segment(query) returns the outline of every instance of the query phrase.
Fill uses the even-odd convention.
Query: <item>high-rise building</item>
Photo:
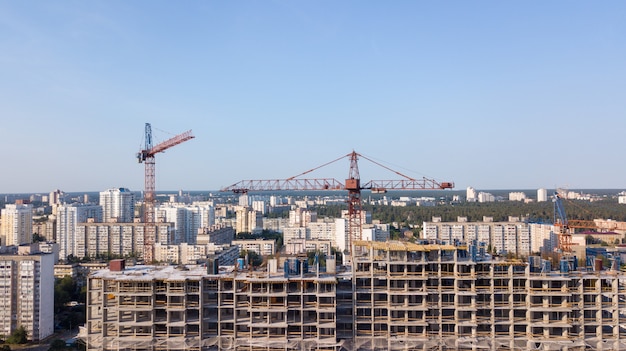
[[[250,198],[248,194],[243,194],[239,196],[239,203],[238,201],[239,206],[241,206],[246,207],[250,205]]]
[[[86,223],[90,218],[94,222],[101,222],[103,217],[102,207],[98,205],[70,204],[59,206],[57,212],[57,242],[59,245],[59,258],[65,260],[70,255],[77,256],[77,250],[76,246],[77,240],[76,234],[77,226],[81,223]]]
[[[268,209],[266,201],[262,200],[255,200],[253,201],[252,202],[251,207],[256,211],[260,212],[263,216],[264,215],[268,212]]]
[[[18,245],[30,243],[32,242],[32,216],[33,207],[29,204],[8,204],[0,211],[0,245]]]
[[[36,245],[19,247],[19,252],[8,254],[0,254],[0,334],[7,336],[21,326],[27,331],[28,338],[34,341],[41,340],[53,334],[54,330],[54,259],[53,254],[38,253],[35,249]]]
[[[176,206],[162,205],[164,206],[158,206],[155,210],[156,214],[155,217],[158,222],[169,222],[174,223],[173,239],[169,244],[179,244],[185,242],[185,234],[187,231],[186,210],[182,207]]]
[[[531,236],[531,253],[553,252],[556,247],[558,243],[558,229],[553,224],[531,223],[529,225]]]
[[[57,205],[61,203],[62,198],[64,194],[61,190],[57,189],[55,190],[49,194],[49,199],[48,197],[49,205],[52,206]]]
[[[468,187],[466,191],[466,200],[469,202],[473,202],[477,201],[477,191],[472,187]]]
[[[262,218],[260,213],[251,209],[247,207],[240,207],[236,212],[236,224],[235,229],[237,233],[245,232],[250,233],[256,233],[262,231]]]
[[[115,222],[128,223],[133,222],[134,218],[135,204],[135,196],[128,188],[113,188],[100,192],[100,206],[102,206],[103,212],[103,222]]]
[[[172,244],[177,244],[184,243],[195,244],[199,228],[208,228],[215,224],[215,209],[212,205],[204,203],[194,204],[190,205],[174,203],[168,203],[159,206],[155,209],[157,221],[170,222],[174,223],[174,240]]]
[[[335,218],[335,244],[342,253],[349,248],[348,233],[348,221],[344,218]]]
[[[548,200],[547,191],[545,188],[541,188],[537,190],[537,201],[540,202],[544,202]]]
[[[495,196],[490,193],[483,192],[479,192],[481,193],[478,193],[478,202],[482,203],[487,202],[495,202]]]
[[[510,192],[509,195],[509,201],[525,201],[526,199],[527,198],[525,193],[523,192]]]
[[[455,222],[441,222],[439,217],[435,217],[432,222],[424,222],[422,236],[423,239],[443,242],[447,244],[471,243],[475,240],[479,245],[480,243],[490,247],[498,253],[509,253],[517,255],[528,255],[534,252],[538,252],[542,249],[536,247],[536,236],[533,230],[539,230],[540,228],[521,221],[517,218],[510,218],[508,222],[493,222],[490,217],[485,217],[482,222],[468,222],[465,220],[458,220]],[[543,241],[540,241],[541,245],[549,244]]]
[[[99,255],[132,256],[143,259],[145,223],[141,222],[129,223],[96,223],[88,222],[79,224],[76,229],[75,256],[79,258],[88,257],[95,257]],[[156,223],[156,232],[155,243],[167,245],[172,243],[173,224],[165,222]]]
[[[309,210],[304,208],[299,207],[289,211],[289,225],[296,227],[306,227],[309,223],[317,221],[317,212]]]

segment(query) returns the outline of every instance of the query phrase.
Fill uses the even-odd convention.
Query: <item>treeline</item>
[[[445,204],[434,206],[414,206],[400,207],[376,205],[365,205],[363,209],[372,213],[372,220],[379,220],[383,223],[392,223],[396,222],[401,226],[411,226],[420,225],[426,221],[432,221],[432,217],[440,217],[443,222],[456,221],[460,217],[466,217],[469,222],[483,221],[483,217],[492,217],[494,221],[508,221],[511,216],[526,219],[531,222],[553,223],[555,216],[554,203],[550,201],[546,202],[540,202],[526,203],[514,201],[501,201],[503,202],[480,203],[465,203]],[[569,220],[575,219],[577,220],[610,219],[618,221],[626,221],[626,205],[619,204],[614,200],[604,200],[592,202],[576,200],[568,200],[563,202]],[[348,206],[321,206],[315,208],[319,218],[328,217],[339,217],[342,210],[346,210]]]

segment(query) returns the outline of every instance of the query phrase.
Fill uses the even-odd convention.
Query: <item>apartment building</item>
[[[54,328],[54,261],[53,254],[39,253],[36,244],[21,246],[15,250],[5,249],[5,253],[0,253],[0,334],[7,336],[21,326],[27,331],[28,339],[34,341],[39,341],[53,334]]]
[[[89,277],[87,299],[87,323],[83,335],[90,350],[215,350],[222,349],[245,350],[455,350],[523,350],[614,351],[626,349],[626,277],[623,273],[604,269],[600,263],[590,267],[576,267],[575,260],[563,260],[559,270],[551,270],[548,261],[493,260],[472,246],[422,245],[396,241],[388,242],[357,241],[353,245],[353,266],[335,269],[333,260],[327,260],[326,273],[321,273],[296,260],[287,261],[281,273],[275,260],[270,260],[265,271],[224,271],[212,265],[180,268],[143,266],[122,271],[104,270]]]
[[[262,217],[261,213],[252,209],[248,207],[239,207],[236,211],[236,216],[235,229],[237,233],[247,232],[248,233],[261,233],[263,225]]]
[[[248,239],[246,240],[233,240],[232,245],[238,246],[242,250],[255,252],[260,255],[267,256],[276,254],[276,243],[274,240],[258,239]]]
[[[34,222],[32,226],[32,230],[33,234],[37,234],[41,237],[44,237],[47,241],[51,241],[51,242],[56,240],[56,231],[57,233],[56,225],[56,221],[52,219],[49,219],[43,222]]]
[[[99,203],[103,210],[103,222],[113,222],[128,223],[134,221],[135,209],[135,196],[128,188],[113,188],[100,192],[99,197]]]
[[[239,246],[235,245],[231,246],[227,244],[221,245],[208,244],[204,245],[193,245],[185,243],[174,245],[164,245],[157,243],[154,247],[155,255],[153,260],[160,262],[164,262],[176,264],[194,264],[206,261],[206,257],[210,255],[219,259],[219,263],[223,265],[234,265],[236,260],[239,256],[240,250]]]
[[[285,246],[285,254],[290,255],[305,254],[312,251],[316,252],[320,252],[326,255],[331,255],[332,253],[333,242],[329,240],[317,240],[298,239],[289,241]]]
[[[216,245],[230,244],[235,237],[235,231],[233,227],[227,226],[223,224],[215,224],[207,227],[203,227],[198,229],[198,233],[196,239],[196,244],[201,245],[205,245],[209,243],[212,243]]]
[[[541,244],[552,243],[549,241],[545,242],[543,239],[546,234],[542,227],[531,226],[531,224],[523,222],[516,218],[512,218],[507,222],[493,222],[490,217],[486,217],[482,222],[468,222],[465,217],[458,218],[456,222],[441,222],[439,217],[435,217],[432,222],[423,222],[422,238],[428,240],[445,242],[449,244],[462,243],[470,243],[475,240],[479,243],[483,243],[499,254],[510,253],[516,255],[527,256],[534,252],[539,252],[543,249],[551,250],[552,248],[540,247],[537,251],[537,245],[533,245],[533,238],[541,240]],[[539,235],[533,235],[532,229],[542,229]],[[551,233],[548,233],[548,239]]]
[[[558,271],[536,269],[522,261],[494,261],[476,257],[476,250],[448,245],[418,245],[394,242],[389,243],[359,242],[355,245],[354,271],[355,299],[354,339],[359,348],[376,349],[397,349],[400,343],[403,349],[434,350],[473,350],[477,349],[498,350],[622,350],[626,348],[626,336],[624,308],[626,308],[626,276],[618,272],[595,269],[577,269],[572,272],[567,264]]]
[[[168,203],[157,206],[155,210],[157,221],[168,222],[174,223],[174,239],[173,244],[185,243],[192,244],[196,243],[198,233],[201,228],[207,228],[215,225],[215,210],[213,206],[208,204],[198,205],[195,204],[191,205],[176,203]]]
[[[78,239],[77,234],[77,229],[82,223],[89,222],[101,222],[103,219],[103,211],[101,206],[97,205],[74,204],[58,205],[57,212],[57,242],[59,246],[59,258],[65,260],[69,255],[78,256],[78,252],[81,248],[77,246]]]
[[[6,204],[4,209],[0,210],[0,244],[5,246],[27,244],[32,242],[32,231],[33,207],[29,204]]]
[[[336,350],[338,345],[335,328],[335,293],[336,279],[334,275],[291,275],[277,272],[261,274],[232,271],[223,273],[212,272],[213,266],[204,267],[142,266],[123,268],[117,267],[97,272],[89,277],[87,299],[87,322],[82,335],[86,342],[88,350],[221,350],[225,349],[242,350],[282,350],[307,349]]]
[[[90,221],[77,224],[74,244],[75,252],[75,256],[79,258],[88,257],[94,257],[101,255],[129,256],[133,255],[139,258],[143,258],[145,224],[141,222],[129,223],[97,223]],[[155,243],[166,245],[172,243],[173,224],[161,222],[156,224],[156,238]]]

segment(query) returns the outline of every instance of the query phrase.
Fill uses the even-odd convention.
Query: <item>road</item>
[[[10,345],[12,350],[18,350],[41,351],[48,351],[51,342],[57,339],[67,340],[75,337],[79,334],[77,329],[72,331],[68,330],[58,332],[43,340],[38,343],[35,343],[23,345]]]

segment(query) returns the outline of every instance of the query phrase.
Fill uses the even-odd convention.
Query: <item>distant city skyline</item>
[[[58,189],[68,192],[97,191],[122,186],[138,192],[144,188],[144,165],[136,163],[135,154],[143,147],[144,123],[152,123],[155,144],[191,128],[196,138],[156,156],[156,190],[216,190],[244,179],[286,179],[335,159],[354,150],[408,176],[454,182],[457,189],[529,189],[562,187],[572,189],[625,189],[626,164],[619,159],[625,122],[626,61],[626,3],[621,1],[479,2],[450,1],[441,3],[417,2],[324,1],[312,2],[175,2],[142,0],[122,2],[0,2],[0,48],[0,103],[3,107],[0,128],[0,147],[3,151],[0,193],[43,193]],[[306,175],[321,178],[331,177],[343,182],[348,177],[349,163],[347,159]],[[360,159],[360,179],[398,179],[398,175]]]

